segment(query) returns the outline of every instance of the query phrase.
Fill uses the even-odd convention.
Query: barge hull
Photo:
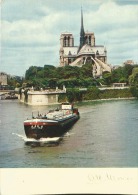
[[[28,139],[29,138],[39,139],[42,138],[47,138],[60,137],[64,135],[73,125],[79,118],[78,114],[73,116],[67,119],[58,121],[51,122],[47,120],[38,120],[36,121],[35,119],[30,122],[25,122],[24,125],[25,133]]]

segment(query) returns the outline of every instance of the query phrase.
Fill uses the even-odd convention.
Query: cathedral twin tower
[[[81,9],[81,21],[80,38],[80,42],[79,46],[74,46],[74,38],[72,33],[70,33],[66,32],[61,34],[60,39],[60,52],[59,50],[60,58],[60,66],[64,66],[68,65],[73,66],[78,66],[80,67],[85,64],[90,63],[92,64],[93,73],[93,77],[99,77],[103,75],[101,74],[105,71],[111,72],[111,68],[106,64],[107,62],[107,53],[105,47],[100,45],[101,46],[95,45],[95,37],[93,32],[86,32],[84,31],[83,18],[83,13]]]

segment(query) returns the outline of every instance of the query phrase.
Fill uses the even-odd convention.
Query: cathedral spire
[[[81,8],[81,33],[80,31],[81,34],[84,33],[83,18],[83,14],[82,7]]]
[[[82,6],[81,9],[81,24],[80,37],[80,50],[83,45],[84,45],[85,41],[85,35],[83,23],[83,15]]]

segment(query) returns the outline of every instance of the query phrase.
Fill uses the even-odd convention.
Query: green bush
[[[138,86],[132,86],[130,89],[131,92],[133,96],[138,98]]]
[[[91,87],[93,88],[88,88],[88,89],[83,95],[83,100],[92,100],[99,99],[100,90],[96,87]]]
[[[129,89],[130,88],[124,89],[116,89],[104,90],[100,90],[96,87],[91,87],[93,88],[88,88],[88,90],[86,91],[80,91],[77,89],[68,89],[66,94],[63,94],[59,95],[59,102],[66,102],[64,101],[73,102],[79,101],[92,100],[102,99],[119,98],[125,98],[134,97],[138,97],[138,87],[137,89],[133,88]]]
[[[67,100],[70,102],[78,101],[82,101],[83,93],[82,91],[79,91],[79,89],[68,89],[67,92]]]
[[[115,98],[125,98],[132,97],[133,96],[130,90],[131,89],[112,89],[108,90],[105,90],[101,91],[99,96],[101,100],[102,99]]]

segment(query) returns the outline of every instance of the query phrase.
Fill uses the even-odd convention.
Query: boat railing
[[[65,118],[66,116],[70,116],[74,113],[69,113],[71,114],[58,115],[56,115],[52,118],[56,120]]]
[[[69,109],[65,110],[65,112],[62,112],[60,115],[59,113],[54,115],[54,114],[51,113],[54,113],[54,110],[49,110],[49,112],[48,113],[44,115],[42,114],[37,114],[39,115],[35,117],[32,113],[32,118],[35,119],[45,119],[49,120],[54,119],[55,120],[62,119],[68,116],[71,116],[73,114],[72,110],[67,110]],[[46,115],[48,114],[51,114],[50,116]]]
[[[62,119],[64,117],[62,116],[54,116],[53,118],[57,120],[58,119]]]

